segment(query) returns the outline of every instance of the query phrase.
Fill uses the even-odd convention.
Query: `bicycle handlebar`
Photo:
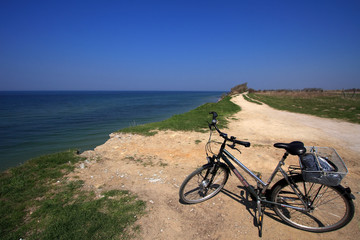
[[[209,124],[209,126],[210,130],[212,126],[216,129],[220,136],[224,138],[225,140],[233,142],[234,144],[238,144],[242,145],[246,147],[250,147],[250,142],[236,140],[236,137],[232,136],[229,139],[227,134],[220,131],[216,125],[217,123],[217,119],[216,119],[218,115],[216,112],[212,112],[208,113],[213,115],[213,118],[211,124]]]

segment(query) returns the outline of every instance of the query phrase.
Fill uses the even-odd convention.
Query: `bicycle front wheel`
[[[300,197],[296,194],[287,181],[283,181],[275,187],[271,195],[272,201],[282,205],[274,205],[274,210],[280,218],[293,227],[307,231],[314,232],[326,232],[336,230],[344,226],[349,223],[354,215],[354,206],[352,201],[343,188],[339,186],[326,186],[318,183],[304,182],[302,175],[291,177],[290,181],[294,183],[302,196]],[[305,210],[299,210],[283,206],[284,204],[299,208],[303,208]]]
[[[208,164],[199,168],[192,173],[185,179],[180,188],[179,193],[180,200],[184,203],[193,204],[202,202],[211,198],[215,196],[223,188],[227,181],[229,173],[227,166],[222,164],[219,165],[215,164]]]

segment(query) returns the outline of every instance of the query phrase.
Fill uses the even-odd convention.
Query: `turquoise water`
[[[103,144],[108,138],[109,134],[122,128],[137,124],[141,124],[163,120],[175,114],[183,113],[207,102],[216,102],[223,92],[89,92],[85,92],[0,92],[0,171],[18,165],[31,158],[41,155],[73,148],[77,148],[81,151],[92,149],[98,145]]]

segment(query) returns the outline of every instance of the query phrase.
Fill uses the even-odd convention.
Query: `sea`
[[[97,146],[103,144],[109,138],[109,134],[123,128],[153,122],[164,120],[175,114],[181,114],[197,107],[205,103],[218,101],[223,92],[169,91],[36,91],[16,92],[11,91],[7,92],[0,92],[0,170],[2,171],[21,164],[30,159],[42,155],[72,149],[83,151],[93,149]]]

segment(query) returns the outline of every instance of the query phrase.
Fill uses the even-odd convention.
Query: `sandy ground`
[[[112,189],[127,189],[137,194],[139,198],[147,202],[148,213],[137,221],[141,227],[140,239],[258,239],[258,230],[254,223],[254,204],[242,193],[241,184],[235,176],[231,175],[225,189],[215,197],[203,203],[192,205],[184,205],[179,202],[178,191],[183,180],[197,167],[206,163],[205,146],[209,133],[179,132],[166,131],[151,137],[126,134],[111,134],[109,140],[104,144],[84,153],[88,160],[81,164],[73,174],[84,180],[86,188],[95,190],[100,196],[102,191]],[[282,155],[284,150],[274,148],[273,144],[277,142],[290,142],[296,140],[302,140],[306,146],[326,146],[335,148],[346,163],[349,173],[343,181],[342,185],[351,187],[352,191],[357,198],[355,202],[356,211],[354,219],[346,227],[334,232],[319,234],[306,232],[289,227],[278,218],[271,209],[266,209],[262,239],[358,239],[360,232],[359,202],[360,194],[359,180],[360,176],[359,156],[360,150],[360,125],[356,124],[275,110],[265,105],[258,105],[245,101],[242,96],[237,96],[232,100],[242,107],[242,111],[231,117],[229,128],[222,131],[235,136],[240,140],[250,141],[253,145],[249,148],[241,148],[241,153],[233,152],[248,168],[262,173],[264,179],[268,178]],[[297,164],[297,158],[291,157],[287,160],[287,164]]]

